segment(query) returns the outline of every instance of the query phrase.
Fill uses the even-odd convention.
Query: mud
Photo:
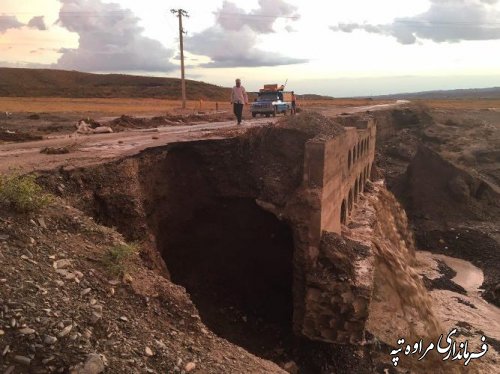
[[[430,290],[439,289],[452,291],[461,294],[466,294],[466,290],[460,285],[451,280],[456,276],[456,272],[452,269],[443,261],[438,261],[438,267],[439,271],[442,275],[438,278],[430,279],[424,276],[423,279],[426,288]],[[457,300],[460,302],[461,298]]]
[[[26,142],[38,140],[40,140],[43,138],[41,136],[33,135],[29,133],[13,131],[11,130],[7,130],[0,128],[0,142]]]
[[[280,364],[294,359],[304,373],[318,373],[318,367],[362,367],[362,363],[342,362],[333,359],[358,351],[359,347],[335,347],[329,344],[313,344],[297,337],[294,331],[293,309],[302,308],[292,293],[300,295],[298,274],[304,266],[293,252],[301,231],[306,224],[294,205],[303,181],[305,142],[318,136],[328,139],[344,129],[325,118],[316,117],[316,121],[305,126],[301,121],[283,122],[274,127],[255,128],[236,138],[180,143],[149,149],[136,156],[84,169],[60,170],[60,174],[48,173],[40,180],[47,186],[93,216],[97,222],[116,228],[129,240],[143,243],[142,257],[146,264],[186,288],[200,313],[202,320],[212,331],[251,352]]]
[[[109,126],[116,132],[164,127],[183,126],[189,126],[204,123],[211,123],[232,120],[234,115],[226,111],[212,112],[204,112],[190,111],[186,114],[170,113],[153,116],[138,116],[130,115],[112,116],[108,113],[94,112],[87,112],[81,113],[75,112],[37,113],[12,113],[9,117],[0,119],[0,141],[13,142],[40,140],[45,137],[57,136],[74,133],[76,125],[81,119],[91,124],[92,129],[100,125]]]
[[[415,231],[418,248],[468,260],[483,270],[485,274],[484,287],[484,298],[498,305],[499,301],[500,263],[499,206],[500,196],[495,174],[499,164],[495,156],[500,134],[500,114],[493,112],[456,110],[452,111],[438,110],[422,107],[413,107],[419,120],[407,120],[391,125],[386,113],[379,113],[377,166],[382,175],[386,178],[388,187],[394,192],[405,208]],[[444,277],[439,287],[449,288],[454,286]]]
[[[443,254],[448,256],[461,258],[469,261],[484,271],[484,281],[481,288],[485,290],[483,294],[484,298],[495,305],[500,306],[500,292],[499,288],[500,272],[500,248],[498,242],[485,233],[467,228],[454,228],[449,230],[417,231],[417,241],[422,249],[431,250],[435,253]]]

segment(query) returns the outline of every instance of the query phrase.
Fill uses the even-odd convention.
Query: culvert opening
[[[215,198],[196,206],[188,219],[174,231],[163,232],[163,256],[168,266],[172,281],[185,287],[199,311],[203,321],[212,331],[229,340],[262,357],[273,359],[278,349],[292,339],[292,315],[293,311],[292,290],[293,266],[292,268],[293,244],[292,232],[289,226],[258,206],[252,198]]]

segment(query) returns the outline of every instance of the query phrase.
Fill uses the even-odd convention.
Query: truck
[[[278,87],[278,84],[266,84],[263,88],[258,91],[258,96],[251,105],[250,110],[254,119],[259,114],[268,117],[281,113],[285,115],[292,109],[292,96],[291,92],[284,92],[285,87],[282,85]]]

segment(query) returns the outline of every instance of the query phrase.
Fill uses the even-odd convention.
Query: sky
[[[190,16],[183,18],[187,78],[199,80],[224,86],[233,86],[235,78],[241,78],[248,91],[255,91],[266,83],[288,83],[287,87],[299,93],[315,93],[339,97],[352,96],[369,96],[392,93],[430,90],[500,86],[500,0],[336,0],[330,1],[306,0],[47,0],[0,0],[0,66],[65,69],[101,73],[120,73],[175,77],[180,75],[178,19],[170,10],[183,8]]]

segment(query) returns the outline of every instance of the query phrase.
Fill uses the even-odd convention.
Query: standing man
[[[296,96],[293,90],[291,93],[292,112],[292,114],[295,115],[296,113]]]
[[[231,102],[233,106],[234,113],[237,119],[237,125],[241,125],[242,120],[242,116],[244,104],[248,104],[248,96],[245,89],[241,84],[241,79],[236,79],[235,83],[237,84],[233,87],[231,95]]]

